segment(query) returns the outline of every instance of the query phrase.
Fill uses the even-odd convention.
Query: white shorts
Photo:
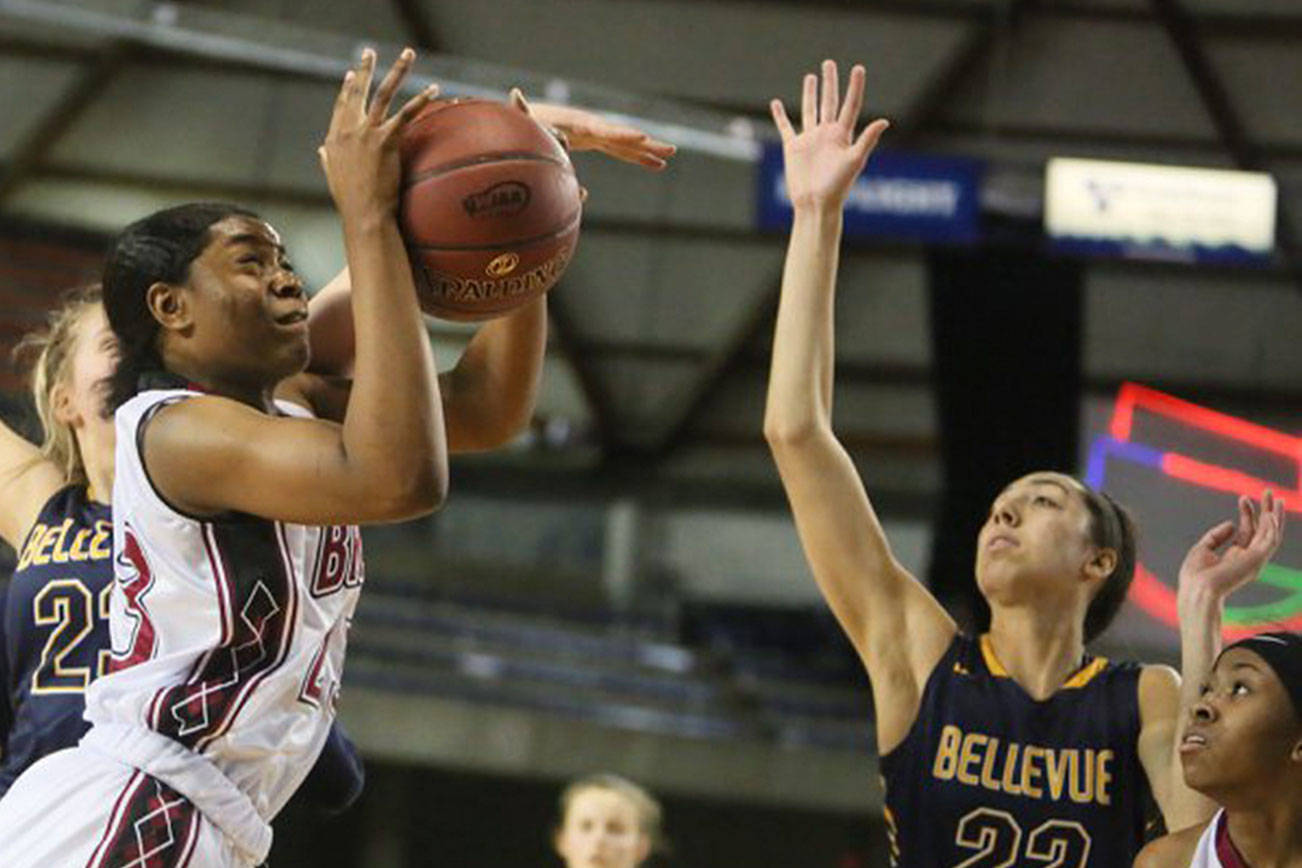
[[[0,801],[0,864],[8,868],[220,868],[251,868],[253,863],[240,859],[229,840],[201,814],[193,803],[156,778],[81,746],[56,752],[33,764]]]

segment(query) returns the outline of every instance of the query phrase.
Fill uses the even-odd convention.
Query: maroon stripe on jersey
[[[99,859],[92,863],[92,868],[180,868],[189,848],[199,813],[193,803],[158,779],[142,775],[142,780],[129,797],[120,819],[111,829]]]
[[[288,541],[284,538],[284,525],[276,521],[274,529],[284,574],[288,579],[290,610],[285,622],[285,633],[281,646],[281,653],[274,663],[247,680],[241,689],[231,712],[217,730],[203,740],[198,746],[199,751],[227,731],[242,709],[260,682],[283,663],[291,643],[294,626],[297,620],[298,585],[294,574],[292,558],[289,552]]]
[[[115,801],[104,833],[92,854],[86,868],[93,868],[101,863],[102,852],[120,821],[120,812],[126,799],[143,782],[144,774],[138,771],[133,771],[126,784]]]
[[[1229,836],[1227,817],[1222,811],[1217,820],[1217,826],[1214,836],[1216,854],[1223,868],[1248,868],[1247,863],[1237,850]]]
[[[201,816],[200,812],[196,811],[193,814],[188,832],[188,837],[186,845],[183,850],[182,856],[178,863],[179,868],[187,868],[194,853],[199,835]]]
[[[215,553],[216,543],[212,536],[212,525],[204,524],[201,528],[201,535],[209,561],[217,591],[222,628],[221,641],[223,645],[230,641],[233,630],[232,623],[234,615],[231,609],[230,600],[227,591],[227,578],[220,559]]]
[[[202,663],[186,682],[166,689],[155,701],[152,719],[155,730],[196,751],[228,726],[248,690],[283,662],[289,647],[298,593],[283,548],[281,529],[277,523],[248,516],[238,516],[230,520],[210,523],[203,530],[205,538],[210,537],[225,598],[231,602],[232,628],[226,641],[200,658]]]

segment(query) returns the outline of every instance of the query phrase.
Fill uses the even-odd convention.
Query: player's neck
[[[90,501],[106,504],[111,503],[114,474],[114,443],[111,435],[112,429],[107,427],[110,437],[98,437],[90,436],[83,430],[77,431],[77,446],[87,478],[87,496]]]
[[[184,380],[198,390],[228,398],[266,412],[272,412],[274,407],[273,395],[274,386],[263,383],[249,383],[215,375],[209,371],[202,371],[187,357],[178,354],[165,360],[167,370]]]
[[[1084,655],[1083,626],[1065,624],[1061,615],[1035,611],[1025,607],[996,609],[993,613],[989,637],[995,655],[1009,675],[1032,697],[1041,700],[1053,695],[1080,667]]]
[[[1292,798],[1275,796],[1261,799],[1254,810],[1227,812],[1227,822],[1230,840],[1251,868],[1299,868],[1302,864],[1302,817],[1299,813],[1299,802]]]

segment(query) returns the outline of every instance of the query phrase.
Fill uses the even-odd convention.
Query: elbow
[[[446,461],[436,463],[431,462],[412,475],[410,484],[404,492],[406,504],[413,511],[413,515],[425,515],[441,509],[446,502],[449,489],[449,475]]]
[[[395,478],[374,495],[380,521],[401,521],[420,517],[436,511],[444,505],[448,496],[449,478],[446,461],[429,463],[414,468]]]
[[[814,420],[785,420],[766,418],[764,426],[764,436],[771,450],[775,452],[782,451],[809,443],[818,435],[821,425]]]

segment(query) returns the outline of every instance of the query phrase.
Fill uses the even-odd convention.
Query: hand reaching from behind
[[[676,151],[676,147],[669,143],[655,139],[645,132],[634,127],[611,122],[592,112],[575,107],[541,103],[529,103],[518,88],[512,88],[510,95],[512,105],[531,115],[539,122],[555,129],[563,137],[568,148],[573,151],[598,151],[614,158],[658,171],[665,168],[668,160]]]
[[[411,49],[404,49],[371,98],[370,92],[376,61],[375,53],[367,48],[359,65],[346,74],[335,104],[325,141],[318,151],[331,194],[344,220],[365,216],[388,216],[393,214],[397,205],[400,175],[398,145],[402,129],[437,95],[437,86],[431,86],[410,99],[393,116],[388,116],[390,104],[411,66],[415,55]]]
[[[812,74],[806,75],[803,83],[801,132],[795,131],[780,100],[773,100],[769,106],[783,143],[786,184],[794,208],[825,207],[839,210],[854,180],[862,171],[872,150],[890,123],[883,119],[874,120],[855,137],[854,129],[863,101],[865,71],[859,64],[852,69],[844,103],[838,107],[839,94],[836,63],[827,59],[822,66],[822,91],[820,99],[818,78]]]
[[[1249,497],[1240,497],[1238,524],[1228,521],[1218,524],[1201,537],[1187,553],[1179,572],[1179,594],[1182,601],[1192,595],[1205,594],[1221,602],[1233,592],[1256,578],[1281,545],[1284,520],[1284,503],[1267,490],[1262,497],[1260,507]]]

